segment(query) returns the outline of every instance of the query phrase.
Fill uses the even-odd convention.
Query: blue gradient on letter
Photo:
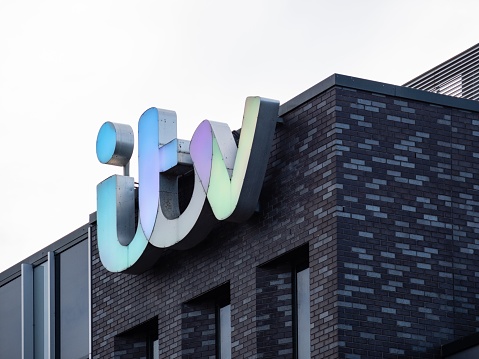
[[[115,151],[116,145],[116,132],[113,124],[107,122],[102,125],[100,129],[97,137],[96,148],[97,157],[100,162],[106,164],[112,157]]]
[[[112,272],[118,272],[126,270],[136,263],[145,250],[148,241],[141,229],[141,224],[137,229],[133,239],[128,246],[124,246],[118,241],[117,224],[117,194],[118,182],[121,178],[126,179],[127,184],[130,184],[133,191],[133,178],[114,175],[101,182],[97,187],[97,232],[99,253],[102,262],[106,269]],[[134,217],[134,212],[130,214]]]

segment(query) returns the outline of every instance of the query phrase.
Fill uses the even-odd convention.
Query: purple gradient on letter
[[[204,190],[207,194],[210,179],[212,163],[212,150],[213,138],[212,129],[209,121],[205,120],[196,128],[190,143],[190,154]]]
[[[151,108],[143,113],[139,120],[138,129],[138,151],[139,161],[138,165],[139,169],[139,210],[140,222],[145,234],[146,238],[150,238],[155,224],[159,203],[159,174],[160,170],[159,151],[159,138],[158,113],[156,108]]]

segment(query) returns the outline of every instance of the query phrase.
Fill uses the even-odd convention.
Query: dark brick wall
[[[199,303],[183,304],[182,319],[182,358],[193,358],[197,357],[205,358],[214,357],[216,353],[216,307],[214,301],[210,300]]]
[[[113,274],[103,269],[98,257],[94,227],[92,260],[93,358],[111,357],[115,350],[115,336],[153,318],[158,318],[158,332],[161,358],[203,357],[191,352],[189,326],[185,314],[191,300],[229,281],[232,319],[232,353],[235,358],[292,357],[292,331],[287,329],[287,310],[282,314],[274,309],[287,309],[292,273],[280,266],[273,270],[266,263],[304,245],[308,248],[311,279],[311,332],[312,358],[439,358],[440,345],[476,331],[476,297],[479,293],[475,252],[479,248],[478,185],[474,185],[479,175],[477,137],[478,114],[334,86],[283,116],[284,124],[277,127],[261,199],[261,211],[244,224],[220,223],[204,242],[185,252],[165,251],[157,266],[141,275]],[[275,285],[285,296],[272,293]],[[285,280],[281,288],[276,280]]]
[[[338,88],[336,105],[338,150],[337,163],[337,182],[342,188],[338,195],[338,259],[340,352],[347,358],[440,358],[440,345],[476,331],[478,327],[477,317],[479,310],[477,304],[479,267],[474,253],[478,248],[479,203],[478,190],[479,179],[478,114],[359,91]]]
[[[114,359],[132,359],[147,358],[147,342],[145,338],[140,336],[136,337],[132,337],[128,336],[124,337],[118,335],[115,339],[115,352]]]
[[[291,358],[292,352],[293,337],[292,324],[293,303],[292,282],[292,267],[287,263],[278,266],[262,268],[258,268],[257,275],[257,288],[256,303],[257,319],[256,317],[257,345],[258,357],[263,358]]]

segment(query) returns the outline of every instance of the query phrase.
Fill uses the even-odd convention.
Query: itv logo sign
[[[138,125],[139,186],[138,191],[138,213],[136,213],[134,179],[127,175],[113,175],[97,185],[97,235],[100,258],[105,268],[113,272],[141,273],[152,266],[157,260],[161,250],[166,248],[189,249],[204,239],[218,220],[241,222],[247,220],[252,214],[257,204],[263,182],[278,115],[279,102],[259,97],[247,97],[238,147],[227,124],[205,120],[196,129],[190,142],[177,139],[176,114],[172,111],[150,108],[140,117]],[[101,163],[127,167],[133,151],[134,141],[133,129],[127,125],[105,122],[99,130],[96,146],[97,157]],[[194,173],[194,186],[191,200],[184,211],[180,212],[178,197],[178,176],[190,170],[192,165]]]

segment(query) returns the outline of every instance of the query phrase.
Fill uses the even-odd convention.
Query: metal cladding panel
[[[33,267],[29,264],[22,264],[21,269],[22,273],[21,278],[21,303],[22,325],[22,359],[33,359],[33,347],[34,342],[33,329]]]
[[[479,100],[479,43],[469,49],[408,82],[404,86],[451,96],[465,98],[475,100]]]

